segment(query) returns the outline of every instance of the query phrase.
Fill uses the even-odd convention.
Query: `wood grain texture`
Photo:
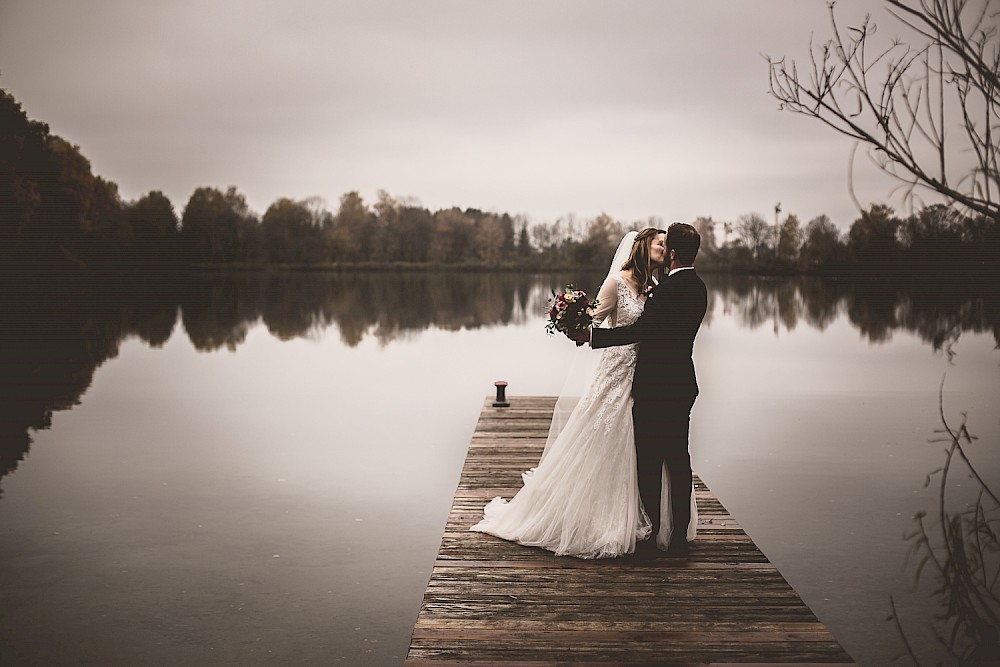
[[[509,397],[509,408],[494,408],[487,397],[473,436],[437,557],[412,635],[405,665],[518,665],[526,667],[574,664],[603,665],[854,664],[845,651],[700,479],[695,478],[700,534],[686,557],[662,555],[646,562],[631,557],[590,561],[556,556],[545,550],[522,546],[468,529],[481,518],[484,504],[495,496],[511,497],[521,486],[521,472],[537,464],[544,445],[555,400],[549,397]]]

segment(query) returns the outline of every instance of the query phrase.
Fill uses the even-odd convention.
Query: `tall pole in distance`
[[[777,260],[780,241],[780,230],[779,215],[782,210],[780,202],[777,202],[774,207],[775,215],[774,246],[774,251],[773,255]]]

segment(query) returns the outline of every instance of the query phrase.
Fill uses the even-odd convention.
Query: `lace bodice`
[[[601,351],[602,356],[593,382],[586,393],[581,398],[581,404],[595,403],[596,417],[593,428],[603,427],[606,434],[614,427],[614,411],[606,409],[608,405],[613,405],[631,395],[631,384],[637,356],[637,343],[606,348]],[[635,322],[643,312],[644,301],[637,296],[619,274],[615,274],[602,286],[600,299],[604,299],[611,286],[608,282],[614,281],[616,295],[614,309],[606,314],[612,327],[617,327],[629,325]]]
[[[615,275],[615,279],[617,283],[617,299],[616,318],[613,326],[624,326],[629,325],[635,322],[643,312],[644,304],[644,300],[640,299],[632,290],[626,282],[620,275]]]

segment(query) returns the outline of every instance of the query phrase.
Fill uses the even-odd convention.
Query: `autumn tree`
[[[523,260],[531,256],[532,252],[532,248],[529,236],[527,220],[522,216],[516,216],[515,221],[518,231],[518,239],[516,249],[516,254],[519,259]]]
[[[516,239],[515,220],[507,213],[502,213],[498,218],[500,223],[503,235],[502,257],[506,260],[512,260],[515,255]]]
[[[781,224],[778,230],[778,236],[776,249],[778,259],[789,264],[795,262],[798,258],[800,247],[802,243],[802,231],[798,217],[793,214],[789,214]]]
[[[574,255],[575,263],[582,266],[599,267],[610,263],[621,240],[624,233],[622,224],[607,214],[603,212],[588,223],[585,238],[576,246]]]
[[[84,221],[84,243],[81,249],[87,264],[91,266],[133,268],[137,266],[133,261],[136,241],[134,230],[124,202],[121,198],[117,184],[99,176],[95,176],[92,186],[91,195]]]
[[[360,261],[369,257],[374,244],[371,234],[374,218],[358,191],[351,191],[341,196],[339,210],[328,232],[332,256],[334,260],[347,261]]]
[[[693,225],[700,235],[701,241],[701,252],[709,254],[713,254],[717,249],[717,245],[715,235],[717,224],[711,216],[699,216],[694,220]]]
[[[942,265],[956,268],[962,264],[966,254],[966,239],[972,241],[973,235],[966,233],[966,229],[971,229],[973,224],[953,208],[938,203],[915,212],[899,223],[898,236],[900,248],[905,254],[906,262],[914,268],[925,269],[935,265]]]
[[[131,250],[131,231],[116,184],[93,173],[90,163],[77,146],[50,132],[48,125],[29,119],[21,106],[8,91],[0,89],[0,261],[7,268],[116,268]]]
[[[765,251],[771,247],[773,233],[773,229],[759,213],[750,213],[739,216],[736,227],[738,235],[745,245],[754,260],[759,260]]]
[[[883,204],[873,204],[867,211],[863,211],[852,225],[848,233],[847,245],[853,259],[861,265],[877,265],[884,268],[892,266],[898,258],[899,244],[896,236],[901,222],[895,215],[892,208]]]
[[[212,187],[199,187],[192,193],[182,215],[180,240],[184,259],[189,262],[204,263],[228,263],[244,261],[259,261],[261,248],[259,223],[250,210],[245,198],[233,185],[224,192]]]
[[[403,203],[399,210],[398,227],[395,232],[399,247],[399,260],[409,262],[427,262],[429,258],[429,252],[434,225],[434,219],[430,211],[415,203]]]
[[[29,120],[19,105],[7,91],[0,91],[0,257],[0,262],[7,267],[81,268],[110,270],[173,266],[177,258],[178,219],[170,202],[161,192],[153,191],[133,202],[123,201],[116,183],[93,173],[90,163],[75,145],[51,133],[47,124]]]
[[[529,233],[532,246],[539,250],[544,251],[549,249],[556,245],[557,241],[555,231],[551,225],[543,222],[532,226]]]
[[[41,239],[38,230],[46,223],[40,214],[47,183],[41,178],[50,171],[49,144],[49,128],[46,124],[30,120],[17,101],[6,90],[0,89],[0,213],[0,259],[7,264],[20,260],[24,261],[26,255],[32,254],[29,249]]]
[[[471,258],[465,253],[471,250],[470,240],[475,229],[473,220],[458,208],[451,208],[437,211],[434,215],[434,229],[428,252],[428,260],[433,263],[453,263],[467,261]]]
[[[373,237],[372,241],[377,250],[372,249],[375,255],[370,258],[375,259],[378,255],[385,259],[401,260],[403,255],[402,240],[399,234],[403,207],[399,201],[385,190],[379,189],[376,195],[376,201],[372,207],[373,211],[372,222],[370,233]]]
[[[151,191],[137,200],[126,205],[126,213],[134,240],[133,260],[137,266],[157,266],[162,267],[174,264],[176,260],[179,221],[173,206],[169,199],[161,191]]]
[[[842,250],[839,230],[826,214],[822,214],[809,221],[805,228],[803,245],[800,250],[800,258],[806,268],[819,269],[830,267],[839,261]]]
[[[261,221],[261,230],[267,258],[272,262],[283,263],[321,263],[326,257],[325,233],[322,225],[325,218],[321,212],[311,209],[308,202],[281,198],[269,206]]]
[[[476,223],[475,234],[475,245],[478,259],[488,266],[497,266],[500,262],[504,255],[506,234],[504,225],[499,218],[493,215],[486,215]]]

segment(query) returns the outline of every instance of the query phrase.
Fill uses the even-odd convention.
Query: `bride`
[[[617,557],[634,552],[637,542],[649,538],[653,530],[639,498],[632,416],[631,384],[636,360],[636,344],[604,348],[598,365],[568,417],[563,419],[565,396],[559,398],[548,439],[538,467],[524,473],[524,486],[509,502],[497,496],[484,507],[484,519],[470,529],[527,545],[541,547],[560,555],[593,558]],[[666,262],[665,231],[649,228],[628,234],[622,240],[599,294],[595,322],[610,327],[630,325],[641,315],[647,291],[654,285]],[[660,528],[654,540],[665,549],[670,539],[669,485],[664,471]],[[697,520],[692,493],[692,518],[686,536],[692,540]]]

